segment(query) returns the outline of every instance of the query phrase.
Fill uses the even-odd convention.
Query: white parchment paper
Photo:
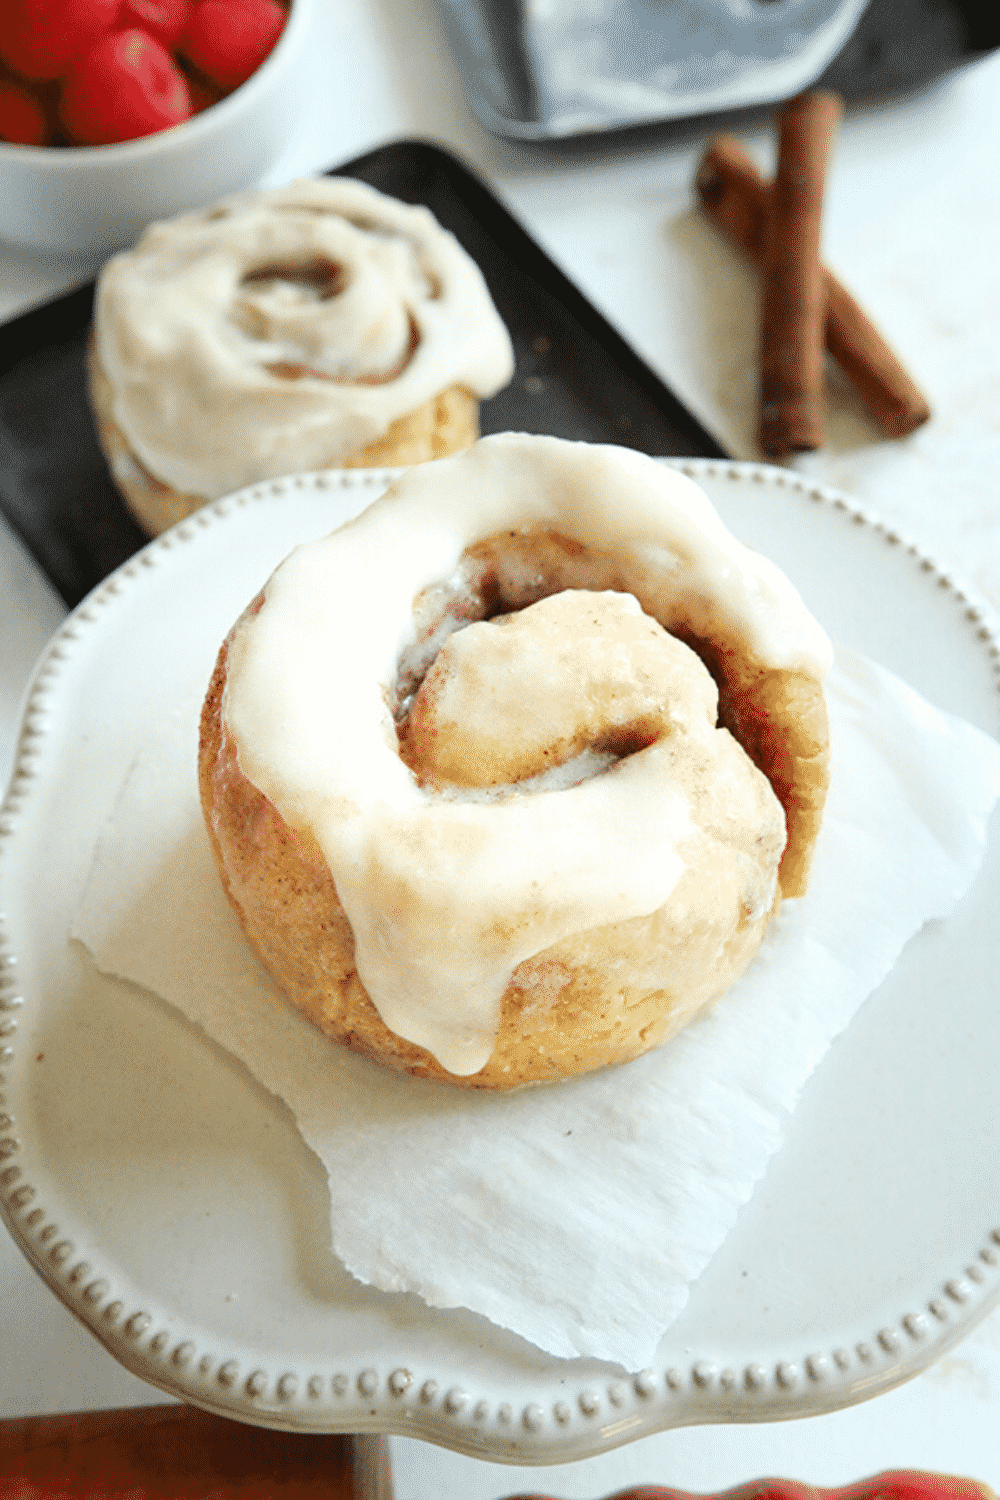
[[[834,755],[831,793],[809,894],[783,906],[750,970],[716,1007],[661,1050],[621,1068],[508,1095],[479,1094],[395,1075],[331,1043],[285,1002],[248,947],[221,891],[202,825],[195,771],[198,700],[179,705],[136,759],[100,840],[73,934],[84,942],[101,970],[142,985],[177,1006],[286,1102],[329,1175],[333,1251],[357,1278],[385,1290],[417,1292],[430,1306],[470,1308],[560,1357],[593,1356],[636,1370],[645,1366],[780,1146],[801,1089],[835,1037],[889,971],[907,940],[930,918],[947,916],[968,888],[982,859],[988,817],[1000,794],[1000,744],[966,723],[937,711],[904,683],[861,657],[840,650],[828,685]]]

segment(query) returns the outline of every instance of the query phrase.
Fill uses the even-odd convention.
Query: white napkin
[[[898,679],[862,658],[840,650],[829,684],[833,750],[831,793],[809,894],[784,906],[749,971],[717,1006],[664,1048],[624,1067],[507,1095],[472,1093],[393,1074],[329,1042],[282,999],[248,947],[223,897],[202,825],[194,772],[198,702],[181,705],[137,758],[100,839],[73,933],[84,942],[102,971],[141,984],[180,1008],[286,1102],[329,1175],[333,1251],[357,1278],[385,1290],[417,1292],[431,1307],[468,1307],[559,1357],[593,1356],[635,1371],[647,1364],[778,1148],[802,1087],[835,1038],[925,921],[951,912],[981,863],[990,811],[1000,794],[1000,744],[961,720],[940,713]]]

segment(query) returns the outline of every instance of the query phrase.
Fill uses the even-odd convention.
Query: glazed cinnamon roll
[[[156,534],[205,503],[263,479],[311,469],[408,465],[458,452],[478,436],[479,401],[505,386],[514,370],[511,343],[476,264],[426,208],[408,206],[349,179],[323,178],[240,196],[150,227],[134,249],[111,258],[99,277],[88,362],[90,395],[98,436],[116,484],[147,533]]]
[[[321,541],[297,549],[275,573],[224,642],[203,710],[200,756],[201,799],[222,882],[250,940],[287,995],[328,1034],[397,1068],[467,1086],[498,1089],[567,1076],[632,1058],[665,1040],[727,989],[751,960],[782,897],[804,892],[828,782],[828,727],[822,683],[832,650],[785,575],[732,538],[700,489],[679,473],[631,451],[508,434],[482,440],[464,455],[412,470],[357,519]]]

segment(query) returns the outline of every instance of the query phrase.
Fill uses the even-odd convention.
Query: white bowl
[[[65,254],[104,253],[132,244],[149,222],[204,205],[227,193],[254,186],[282,155],[296,126],[304,82],[311,65],[309,37],[317,0],[293,0],[286,26],[272,53],[248,81],[227,97],[179,126],[123,144],[76,148],[33,147],[0,142],[0,238],[47,252]]]

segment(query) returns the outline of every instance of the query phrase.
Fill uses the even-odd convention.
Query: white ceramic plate
[[[432,1311],[416,1298],[378,1293],[355,1283],[331,1258],[324,1174],[280,1104],[166,1004],[96,973],[83,950],[66,939],[100,828],[153,716],[209,674],[221,636],[293,544],[323,534],[377,495],[387,476],[357,473],[281,480],[219,503],[149,546],[96,591],[63,625],[42,660],[29,701],[0,833],[0,1199],[11,1232],[54,1290],[117,1358],[146,1380],[190,1402],[248,1422],[318,1431],[395,1431],[503,1461],[544,1462],[582,1458],[665,1427],[711,1421],[771,1420],[826,1411],[887,1389],[919,1371],[1000,1299],[1000,930],[1000,839],[995,828],[981,876],[952,919],[925,928],[810,1081],[784,1147],[647,1370],[634,1376],[592,1361],[560,1362],[469,1313]],[[992,618],[917,549],[834,495],[778,470],[708,461],[680,464],[703,484],[735,532],[783,565],[834,637],[892,667],[938,704],[996,734],[1000,728],[1000,650]]]

